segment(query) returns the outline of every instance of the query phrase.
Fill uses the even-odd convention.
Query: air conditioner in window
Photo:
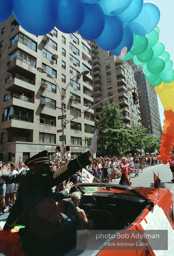
[[[41,107],[42,106],[46,105],[46,102],[44,98],[41,98],[40,103]]]
[[[46,89],[47,88],[47,84],[45,83],[41,83],[41,88]]]
[[[58,55],[57,54],[53,54],[55,55],[52,55],[52,60],[57,60],[58,59]]]
[[[43,43],[46,44],[49,42],[49,37],[48,36],[44,36],[43,39]]]

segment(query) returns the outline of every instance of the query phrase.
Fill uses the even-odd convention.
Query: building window
[[[106,65],[108,63],[110,63],[110,59],[106,59],[105,61]]]
[[[65,58],[66,56],[66,51],[63,47],[62,49],[62,54]]]
[[[56,29],[54,29],[50,32],[53,36],[57,37],[58,35],[58,33]]]
[[[70,48],[73,52],[74,54],[79,55],[79,49],[75,47],[71,42],[70,44]]]
[[[3,39],[0,43],[0,47],[4,46],[3,45]]]
[[[10,56],[10,60],[9,60],[8,64],[12,63],[15,59],[19,59],[23,61],[25,63],[33,67],[36,67],[36,59],[33,57],[29,55],[24,52],[17,50],[19,51],[17,51]]]
[[[62,43],[65,44],[66,44],[66,39],[63,35],[62,37]]]
[[[74,88],[75,89],[80,90],[80,84],[77,82],[71,79],[70,80],[70,86]]]
[[[110,70],[109,72],[106,72],[106,76],[110,76],[111,74]]]
[[[45,97],[44,98],[46,107],[54,109],[56,108],[56,101],[52,99]]]
[[[56,85],[43,79],[41,81],[41,85],[46,85],[45,89],[51,92],[56,93]]]
[[[107,89],[112,89],[112,85],[111,84],[107,86]]]
[[[72,55],[70,53],[70,61],[72,61],[75,66],[80,66],[80,61]]]
[[[81,123],[73,122],[71,122],[71,129],[76,130],[82,131],[81,130]]]
[[[5,133],[3,131],[1,134],[1,143],[4,143]]]
[[[62,59],[62,68],[65,69],[66,69],[66,61],[65,63]]]
[[[47,44],[54,49],[57,50],[57,43],[56,43],[51,39],[49,37],[49,40]]]
[[[106,68],[106,70],[110,69],[110,65],[107,65]]]
[[[43,63],[42,64],[42,68],[48,73],[55,78],[57,78],[57,71],[53,69],[47,65]]]
[[[80,115],[81,111],[80,109],[73,107],[71,107],[70,110],[70,114],[75,116]]]
[[[65,83],[66,83],[66,76],[63,74],[61,74],[61,81]]]
[[[71,66],[70,67],[70,73],[74,75],[74,76],[78,75],[77,76],[80,74],[79,71],[78,71],[74,68]]]
[[[70,34],[70,38],[72,39],[74,43],[79,44],[79,40],[74,34]]]
[[[37,50],[37,45],[34,41],[20,33],[16,34],[18,35],[14,35],[16,36],[12,38],[10,46],[14,46],[13,45],[17,43],[15,42],[19,42],[25,45],[29,48],[36,52]]]
[[[78,145],[76,146],[82,145],[82,139],[79,137],[71,137],[71,145],[76,145],[74,146]]]
[[[83,43],[82,42],[82,46],[83,50],[87,53],[90,54],[90,49]]]
[[[5,28],[4,26],[1,30],[1,34],[3,34],[5,32]]]
[[[43,48],[42,51],[42,56],[55,63],[57,63],[57,59],[53,57],[56,55],[54,55],[50,52],[47,50]]]
[[[46,143],[51,144],[49,143],[55,144],[56,142],[56,135],[55,134],[43,133],[39,133],[39,143]]]
[[[81,99],[80,96],[77,95],[71,92],[70,93],[70,97],[73,97],[73,101],[76,103],[81,103]]]
[[[92,133],[92,135],[94,131],[94,127],[90,125],[86,124],[85,125],[85,132],[88,133]]]
[[[56,118],[55,117],[43,114],[40,114],[40,123],[43,124],[49,125],[52,126],[56,126]]]

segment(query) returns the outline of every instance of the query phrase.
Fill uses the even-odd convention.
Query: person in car
[[[89,222],[85,212],[83,209],[79,208],[79,204],[82,196],[80,192],[78,191],[74,192],[71,194],[71,199],[72,201],[75,205],[78,213],[84,224],[88,227],[89,227]]]

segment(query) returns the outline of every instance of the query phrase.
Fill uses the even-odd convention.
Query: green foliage
[[[160,141],[160,137],[150,136],[147,135],[147,130],[143,126],[138,124],[134,124],[131,128],[126,128],[121,116],[118,106],[113,103],[106,102],[104,106],[101,114],[96,121],[97,126],[100,130],[100,135],[98,141],[98,147],[99,155],[111,155],[111,156],[115,155],[119,156],[124,155],[130,153],[134,154],[135,153],[141,154],[143,150],[150,153],[155,151],[159,149]]]
[[[154,136],[147,136],[147,141],[146,139],[145,147],[144,149],[146,153],[152,153],[156,151],[156,150],[159,151],[160,143],[161,140],[160,137]]]

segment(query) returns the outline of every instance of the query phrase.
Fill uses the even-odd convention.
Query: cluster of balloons
[[[127,47],[128,51],[131,47],[133,42],[133,34],[140,35],[144,35],[152,31],[158,24],[160,16],[160,12],[157,6],[151,3],[143,3],[143,0],[126,0],[122,1],[118,0],[51,0],[4,0],[0,0],[0,22],[5,21],[13,13],[17,21],[24,29],[33,34],[38,35],[44,35],[50,32],[55,26],[61,31],[65,33],[72,33],[78,31],[82,37],[88,40],[95,40],[102,49],[111,51],[114,50],[119,56],[122,46]]]
[[[170,55],[165,49],[163,43],[159,41],[159,28],[157,27],[160,17],[160,12],[157,6],[151,3],[143,3],[143,0],[126,0],[122,1],[118,0],[45,0],[0,0],[0,22],[7,20],[12,13],[15,17],[18,23],[27,31],[35,35],[44,35],[48,33],[55,27],[65,33],[73,33],[78,31],[83,38],[87,40],[96,40],[97,44],[104,50],[110,51],[121,59],[126,60],[132,59],[136,65],[143,66],[143,71],[147,80],[153,85],[160,98],[165,110],[166,121],[165,121],[160,150],[161,155],[160,157],[164,164],[170,157],[170,153],[172,150],[174,139],[174,133],[172,133],[172,129],[174,117],[174,102],[172,98],[174,94],[174,76],[173,63],[170,59]]]
[[[163,129],[164,128],[161,141],[160,148],[159,153],[160,151],[160,156],[157,157],[159,161],[161,161],[164,163],[162,164],[167,164],[167,163],[169,159],[174,146],[174,129],[173,131],[174,123],[174,112],[171,110],[165,110],[164,113],[165,116],[164,125]]]

